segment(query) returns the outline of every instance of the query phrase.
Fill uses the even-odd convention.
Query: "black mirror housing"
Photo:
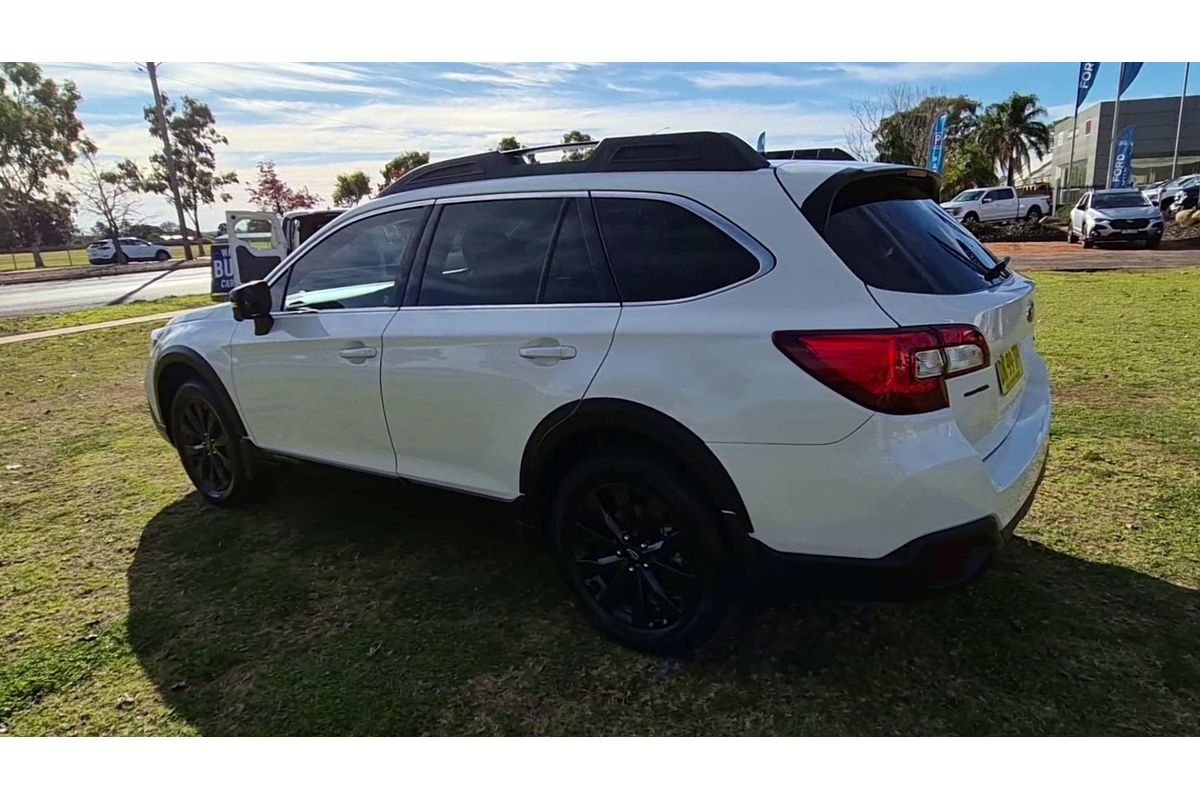
[[[236,321],[255,320],[255,335],[262,335],[270,331],[274,321],[271,316],[272,298],[269,285],[263,280],[255,280],[240,285],[231,290],[229,295],[233,308],[233,314]]]

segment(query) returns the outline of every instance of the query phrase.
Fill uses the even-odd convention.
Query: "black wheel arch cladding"
[[[723,515],[736,517],[740,528],[746,532],[753,530],[747,509],[732,479],[716,456],[698,436],[684,425],[663,412],[632,401],[608,398],[591,398],[564,405],[547,415],[532,432],[525,447],[520,468],[520,492],[536,507],[541,507],[550,500],[542,490],[547,476],[546,472],[565,447],[582,437],[610,434],[630,437],[658,447],[675,460],[700,483],[713,499]]]
[[[173,436],[170,427],[170,408],[168,403],[164,402],[163,392],[165,388],[177,389],[187,378],[178,379],[178,383],[166,380],[182,370],[192,373],[208,385],[221,405],[221,410],[234,424],[236,437],[244,437],[246,432],[239,415],[226,387],[210,364],[197,351],[182,345],[174,345],[164,350],[155,363],[154,374],[154,390],[160,416],[166,425],[168,438]]]

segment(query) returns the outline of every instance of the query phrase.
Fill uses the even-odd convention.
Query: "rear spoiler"
[[[936,202],[940,198],[941,179],[937,173],[919,167],[894,165],[874,166],[865,166],[842,169],[828,178],[809,194],[800,207],[801,212],[817,232],[822,236],[830,215],[836,211],[839,197],[848,188],[861,188],[865,191],[869,191],[868,183],[901,182],[921,195]],[[881,184],[881,192],[886,191]]]

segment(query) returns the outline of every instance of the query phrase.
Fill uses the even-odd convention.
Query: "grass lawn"
[[[403,490],[386,481],[321,473],[291,473],[267,504],[238,513],[207,508],[192,492],[170,448],[154,434],[141,389],[148,325],[0,347],[4,379],[0,402],[0,727],[13,734],[848,733],[1200,734],[1200,313],[1200,270],[1154,274],[1039,274],[1039,346],[1051,361],[1057,403],[1050,468],[1033,511],[987,576],[962,592],[918,603],[880,604],[811,599],[743,610],[717,641],[689,659],[649,658],[612,646],[588,628],[537,547],[514,536],[502,510],[486,502],[430,491]]]
[[[184,310],[214,303],[209,295],[184,295],[167,297],[148,301],[140,300],[120,305],[106,306],[64,313],[20,317],[0,318],[0,337],[24,333],[130,318],[164,312]],[[164,324],[158,321],[155,326]]]
[[[42,254],[45,267],[89,266],[87,249],[81,249],[45,251]],[[17,269],[36,269],[32,255],[27,251],[17,253],[0,253],[0,271],[7,271]],[[183,259],[185,255],[183,246],[167,246],[174,259]],[[209,250],[209,246],[205,245],[205,255]],[[192,255],[198,255],[194,246]]]

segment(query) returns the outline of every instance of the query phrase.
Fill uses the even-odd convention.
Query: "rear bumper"
[[[921,536],[880,558],[867,559],[785,553],[760,544],[753,568],[757,578],[771,591],[781,590],[858,599],[905,599],[951,590],[976,579],[986,570],[995,554],[1010,538],[1031,507],[1045,471],[1044,461],[1032,489],[1014,516],[1003,526],[994,515]]]
[[[805,556],[842,558],[872,562],[895,560],[895,554],[929,535],[967,527],[976,532],[988,526],[999,532],[1009,529],[1029,501],[1044,466],[1048,447],[1051,406],[1048,373],[1044,361],[1029,347],[1026,356],[1026,382],[1014,420],[1004,439],[985,457],[962,435],[951,411],[905,417],[877,414],[841,441],[823,446],[713,443],[709,445],[731,476],[746,506],[753,528],[752,537],[771,551]]]

